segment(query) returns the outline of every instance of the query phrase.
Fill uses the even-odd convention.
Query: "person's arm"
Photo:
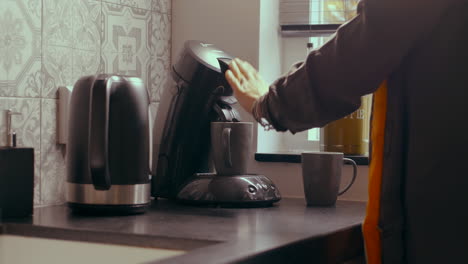
[[[245,109],[252,112],[258,121],[264,117],[277,131],[284,131],[289,130],[293,133],[315,127],[320,127],[330,122],[343,117],[359,108],[361,96],[374,92],[382,81],[388,77],[398,66],[418,41],[423,41],[423,36],[429,33],[445,12],[456,2],[466,0],[364,0],[360,2],[357,17],[339,28],[334,37],[321,48],[310,53],[304,63],[296,65],[291,71],[274,82],[270,87],[268,92],[259,97],[251,96],[250,101],[242,103]],[[248,97],[249,89],[243,89],[239,82],[235,82],[235,78],[242,78],[237,74],[233,74],[228,72],[226,76],[234,88],[236,95],[245,93],[239,97]],[[245,71],[244,63],[238,63],[241,72]]]

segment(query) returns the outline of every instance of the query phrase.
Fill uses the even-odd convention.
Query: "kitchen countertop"
[[[185,250],[186,254],[154,263],[262,263],[266,261],[270,263],[290,263],[301,262],[306,258],[314,258],[314,263],[337,262],[363,255],[362,245],[361,226],[365,213],[365,202],[338,201],[335,207],[306,207],[304,199],[283,199],[272,207],[262,208],[228,208],[198,207],[183,205],[164,199],[154,200],[149,211],[142,215],[105,217],[83,216],[72,214],[66,205],[35,208],[33,217],[23,219],[9,220],[0,225],[0,233],[48,238],[107,243],[137,246]]]

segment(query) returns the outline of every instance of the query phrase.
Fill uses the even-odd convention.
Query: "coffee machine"
[[[239,106],[231,88],[224,77],[224,73],[233,57],[214,45],[199,41],[191,40],[186,42],[177,62],[172,67],[172,82],[167,85],[163,92],[153,131],[152,196],[173,199],[190,204],[215,204],[223,206],[269,206],[281,199],[278,189],[270,179],[263,175],[254,174],[223,176],[216,175],[213,165],[210,148],[210,122],[238,122],[242,120],[238,110]]]

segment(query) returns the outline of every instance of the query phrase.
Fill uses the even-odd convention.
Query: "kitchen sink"
[[[65,263],[69,264],[98,263],[111,263],[115,264],[124,263],[141,263],[163,259],[184,254],[184,250],[177,250],[157,248],[149,248],[86,242],[53,239],[21,236],[0,234],[0,263],[22,264],[31,263],[39,264],[46,263]]]

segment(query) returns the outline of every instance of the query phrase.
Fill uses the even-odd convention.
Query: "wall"
[[[260,0],[173,0],[173,48],[172,53],[175,60],[186,40],[202,40],[217,45],[227,52],[235,56],[239,56],[250,61],[254,66],[258,67],[259,29],[259,17],[258,13]]]
[[[259,51],[259,61],[258,70],[267,83],[273,82],[281,73],[281,66],[283,62],[281,53],[282,47],[281,37],[278,33],[279,27],[279,17],[278,13],[279,7],[279,0],[262,0],[260,3],[260,8],[259,12],[260,18],[260,25],[259,36],[260,43],[258,53]],[[276,151],[283,146],[282,134],[275,131],[265,131],[260,125],[257,130],[258,131],[257,140],[257,151],[266,153]]]
[[[0,0],[0,145],[6,145],[6,124],[4,110],[10,108],[23,114],[13,119],[14,129],[18,132],[18,146],[35,147],[35,205],[46,205],[64,202],[65,162],[65,147],[56,144],[56,127],[57,87],[65,85],[73,85],[80,76],[99,73],[115,73],[138,76],[144,80],[150,93],[152,112],[156,112],[161,88],[167,80],[171,57],[171,0],[31,0]]]

